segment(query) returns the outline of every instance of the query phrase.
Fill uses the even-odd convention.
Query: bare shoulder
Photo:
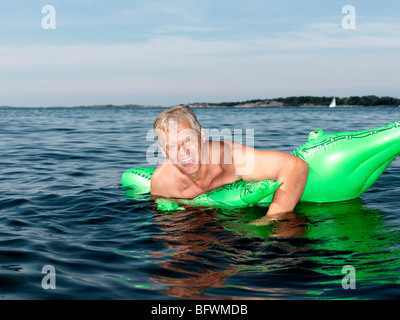
[[[268,179],[275,180],[284,166],[287,166],[297,158],[293,156],[283,152],[272,150],[264,150],[258,149],[235,142],[230,142],[232,153],[233,164],[236,174],[246,181],[256,181]]]
[[[157,167],[152,176],[151,181],[151,195],[155,196],[164,197],[176,197],[176,193],[180,191],[180,184],[178,180],[176,170],[173,165],[164,163]]]
[[[161,165],[157,167],[152,176],[150,184],[151,184],[151,193],[152,195],[163,196],[167,196],[165,190],[166,181],[169,175],[168,173],[169,169],[168,165],[164,164],[161,164]]]
[[[211,163],[215,164],[219,164],[219,165],[223,172],[223,178],[226,183],[228,183],[241,178],[237,175],[235,167],[235,157],[236,149],[240,149],[241,145],[237,143],[230,140],[220,140],[222,141],[217,141],[213,143],[212,148],[212,156]],[[225,180],[230,180],[226,182]]]
[[[249,171],[248,167],[253,167],[253,158],[255,149],[234,141],[224,140],[225,147],[224,148],[225,152],[224,157],[226,160],[230,161],[231,167],[235,172],[235,174],[241,177]]]

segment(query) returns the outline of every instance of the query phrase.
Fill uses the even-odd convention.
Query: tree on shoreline
[[[329,97],[305,96],[290,96],[292,97],[269,99],[264,99],[250,100],[239,102],[233,102],[211,103],[208,104],[218,106],[229,107],[238,106],[246,104],[272,104],[277,101],[285,106],[296,106],[307,105],[324,106],[328,106],[331,101],[333,97]],[[369,95],[367,96],[353,96],[341,98],[336,98],[336,105],[338,106],[342,105],[343,106],[400,106],[400,99],[386,96],[380,97],[373,95]]]

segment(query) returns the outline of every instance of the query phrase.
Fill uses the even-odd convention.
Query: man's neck
[[[204,191],[208,190],[210,186],[215,179],[215,177],[219,174],[221,169],[218,165],[208,164],[202,164],[199,170],[196,174],[192,175],[186,175],[197,187]]]

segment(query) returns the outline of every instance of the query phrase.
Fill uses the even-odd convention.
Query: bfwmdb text
[[[222,305],[224,304],[215,305],[203,304],[205,305],[197,304],[196,303],[195,308],[189,307],[188,308],[181,306],[168,306],[168,307],[158,304],[158,306],[152,307],[151,312],[152,315],[177,315],[178,317],[182,317],[186,311],[187,313],[199,315],[235,315],[239,314],[243,315],[247,314],[247,305],[235,305],[237,304],[229,305]]]

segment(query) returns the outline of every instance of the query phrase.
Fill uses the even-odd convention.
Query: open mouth
[[[187,165],[189,165],[193,163],[193,159],[194,158],[190,157],[185,159],[180,159],[180,163],[186,166]]]

